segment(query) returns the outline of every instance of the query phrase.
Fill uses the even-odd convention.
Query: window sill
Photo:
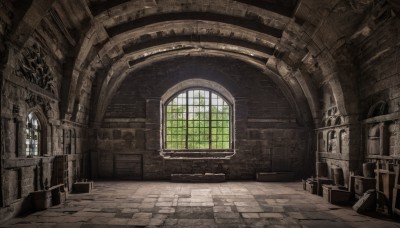
[[[233,151],[222,151],[224,152],[216,151],[192,151],[188,152],[182,151],[161,151],[160,154],[163,158],[168,160],[169,159],[173,160],[174,159],[229,159],[236,153]]]

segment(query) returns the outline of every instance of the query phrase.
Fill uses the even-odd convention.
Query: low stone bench
[[[204,174],[171,174],[171,181],[174,182],[195,182],[206,183],[213,182],[211,183],[223,182],[227,179],[225,179],[225,174],[223,173],[206,173]]]
[[[77,182],[73,184],[73,192],[76,193],[89,193],[93,187],[93,182],[91,181],[87,182]]]
[[[291,181],[293,180],[295,176],[293,172],[257,172],[256,175],[256,180],[260,182],[278,182],[287,181]]]
[[[66,193],[64,189],[64,185],[63,184],[59,184],[51,187],[45,190],[35,191],[30,193],[32,198],[33,204],[33,209],[36,210],[44,210],[52,206],[62,204],[65,202],[66,198]]]

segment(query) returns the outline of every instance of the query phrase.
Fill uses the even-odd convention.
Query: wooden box
[[[331,185],[323,185],[323,198],[330,203],[335,204],[348,204],[351,198],[351,192],[346,189]]]
[[[74,193],[89,193],[93,187],[93,182],[77,182],[73,184],[73,187]]]
[[[354,179],[354,189],[355,193],[359,196],[362,196],[367,190],[376,188],[376,182],[375,178],[369,178],[361,176],[355,176]]]
[[[35,210],[44,210],[52,206],[52,195],[51,191],[45,190],[41,191],[36,191],[31,193],[33,202],[33,206]]]
[[[317,194],[321,196],[323,195],[323,185],[331,185],[333,184],[333,180],[328,178],[319,178],[321,177],[317,178]]]
[[[308,180],[306,184],[306,187],[307,191],[311,193],[312,194],[317,194],[317,182],[314,180]]]

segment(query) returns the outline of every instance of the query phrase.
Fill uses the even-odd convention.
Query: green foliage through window
[[[172,150],[217,149],[231,149],[231,107],[222,97],[211,91],[202,89],[190,89],[182,92],[169,101],[165,108],[165,149]]]

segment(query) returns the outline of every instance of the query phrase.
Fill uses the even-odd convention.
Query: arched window
[[[232,149],[231,125],[231,106],[225,98],[213,91],[207,89],[191,88],[180,92],[168,100],[164,108],[164,150],[223,150]]]
[[[29,112],[26,122],[26,155],[29,156],[35,156],[39,155],[39,153],[41,146],[41,128],[39,120],[35,114],[31,112],[30,114]]]

